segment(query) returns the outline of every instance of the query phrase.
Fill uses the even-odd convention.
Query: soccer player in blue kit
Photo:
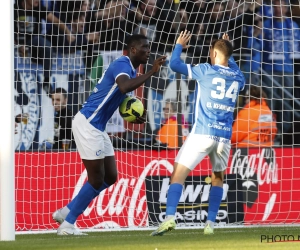
[[[76,197],[68,204],[64,207],[56,211],[52,215],[53,219],[60,224],[56,234],[61,235],[84,235],[74,225],[79,215],[81,215],[95,197],[102,191],[115,183],[117,179],[117,170],[113,147],[109,137],[105,131],[106,125],[108,121],[125,98],[127,93],[139,88],[143,83],[160,69],[161,65],[165,63],[166,56],[160,57],[154,61],[152,69],[140,76],[136,77],[136,69],[141,64],[146,64],[150,55],[150,47],[148,39],[144,35],[136,34],[130,37],[127,42],[127,46],[128,56],[122,56],[112,62],[104,73],[90,96],[84,104],[81,110],[75,115],[72,125],[72,130],[78,151],[87,172],[88,180],[82,187]],[[141,123],[145,122],[145,117],[141,117],[137,119],[136,123]]]
[[[232,57],[233,49],[232,45],[229,41],[228,35],[224,34],[222,38],[212,42],[210,50],[211,65],[207,63],[195,65],[184,64],[179,57],[183,48],[188,48],[187,44],[191,37],[190,32],[185,31],[181,32],[170,60],[170,66],[172,70],[187,76],[191,79],[195,79],[197,83],[196,90],[195,112],[194,123],[191,132],[178,153],[176,157],[167,196],[166,217],[157,230],[151,233],[152,236],[162,235],[176,227],[175,219],[176,209],[181,196],[184,182],[189,173],[208,155],[212,164],[212,185],[209,196],[208,217],[204,229],[204,234],[213,234],[213,228],[223,195],[223,185],[224,173],[226,169],[230,152],[231,144],[230,140],[232,132],[233,115],[234,109],[239,91],[243,89],[245,84],[245,80],[242,73]]]

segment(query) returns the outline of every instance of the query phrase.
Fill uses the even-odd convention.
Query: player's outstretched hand
[[[229,41],[230,41],[229,36],[227,33],[225,33],[222,35],[222,39]]]
[[[180,44],[182,45],[184,49],[190,47],[188,44],[187,46],[187,44],[191,38],[192,36],[191,32],[186,30],[184,32],[182,31],[179,36],[176,42],[176,44]]]
[[[144,109],[143,115],[139,117],[137,117],[135,121],[132,123],[141,124],[142,124],[146,122],[147,111],[148,110]]]
[[[155,73],[158,72],[162,64],[164,64],[166,60],[167,56],[162,56],[160,57],[154,61],[152,69]]]

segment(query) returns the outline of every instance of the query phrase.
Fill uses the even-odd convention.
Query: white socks
[[[65,220],[65,218],[66,218],[70,211],[70,209],[66,206],[64,207],[60,210],[61,214]]]
[[[208,221],[207,219],[206,224],[209,224],[212,229],[214,228],[214,222],[213,222],[209,220]]]
[[[66,221],[64,221],[60,226],[60,228],[70,228],[74,227],[74,225]]]
[[[176,217],[173,215],[168,215],[165,217],[165,221],[166,221],[170,219]]]

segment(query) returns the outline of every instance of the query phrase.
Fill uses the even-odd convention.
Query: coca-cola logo
[[[119,176],[119,180],[112,186],[105,190],[97,197],[93,200],[87,209],[83,212],[84,220],[79,220],[77,225],[80,226],[98,228],[137,227],[149,225],[149,219],[147,203],[146,192],[154,192],[152,187],[146,190],[145,181],[147,177],[152,176],[170,176],[173,170],[173,165],[169,161],[165,160],[151,160],[145,167],[137,166],[120,171]],[[255,197],[249,199],[250,192],[248,195],[248,202],[254,202],[257,197],[258,187],[266,183],[278,183],[277,170],[277,166],[275,152],[271,149],[262,149],[258,154],[246,154],[239,148],[233,155],[230,167],[230,173],[234,174],[238,173],[241,177],[243,183],[243,187],[245,191],[254,190]],[[76,183],[73,194],[73,199],[77,194],[87,179],[87,174],[84,170]],[[268,205],[268,211],[269,213],[273,203]],[[277,199],[273,197],[272,201]]]
[[[145,180],[147,176],[155,175],[159,175],[162,171],[171,174],[173,170],[173,166],[168,160],[152,160],[142,171],[139,176],[126,176],[120,177],[116,183],[103,191],[99,196],[95,198],[83,213],[83,217],[89,217],[89,220],[94,224],[90,225],[94,228],[115,228],[127,226],[130,227],[144,226],[148,225],[148,215],[145,185]],[[72,198],[76,196],[87,179],[87,172],[84,170],[77,181]],[[126,175],[121,173],[120,173],[120,175]]]
[[[242,154],[242,150],[248,150],[246,149],[237,149],[232,157],[232,161],[230,167],[230,173],[236,173],[240,174],[243,180],[248,181],[249,179],[253,179],[253,175],[257,174],[257,179],[258,185],[263,185],[264,183],[268,184],[273,183],[278,183],[278,165],[276,161],[276,151],[272,148],[263,148],[260,152],[256,154],[248,155],[247,151]]]
[[[251,154],[248,153],[248,148],[240,148],[235,151],[232,157],[229,173],[235,173],[239,174],[242,181],[243,192],[244,200],[247,206],[251,208],[254,203],[257,199],[259,191],[259,186],[266,184],[274,184],[278,183],[278,165],[276,161],[276,153],[274,149],[270,148],[264,148],[257,153]],[[274,196],[273,195],[272,199],[275,203]]]

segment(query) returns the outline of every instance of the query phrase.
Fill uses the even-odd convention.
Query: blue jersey
[[[112,62],[102,76],[95,87],[92,93],[84,104],[80,111],[94,127],[101,131],[105,131],[106,125],[108,121],[119,106],[125,98],[127,94],[123,94],[120,90],[116,82],[117,77],[121,75],[126,75],[130,78],[136,78],[136,71],[132,64],[130,60],[127,56],[121,56],[121,57]]]
[[[232,132],[233,114],[239,91],[244,88],[245,81],[242,73],[234,61],[231,63],[229,63],[229,67],[225,67],[217,65],[212,66],[207,63],[194,66],[188,65],[189,78],[194,79],[197,81],[195,97],[196,97],[195,106],[195,111],[194,124],[191,133],[209,135],[222,137],[230,140]]]
[[[172,54],[170,65],[174,71],[188,75],[190,79],[195,79],[197,83],[195,92],[194,115],[194,123],[190,134],[198,134],[215,136],[230,139],[232,134],[233,114],[239,91],[243,89],[245,84],[245,79],[242,73],[232,57],[229,60],[229,67],[226,67],[218,65],[211,65],[207,63],[195,65],[195,66],[185,64],[179,62],[182,49],[182,45],[176,45],[175,49]]]

